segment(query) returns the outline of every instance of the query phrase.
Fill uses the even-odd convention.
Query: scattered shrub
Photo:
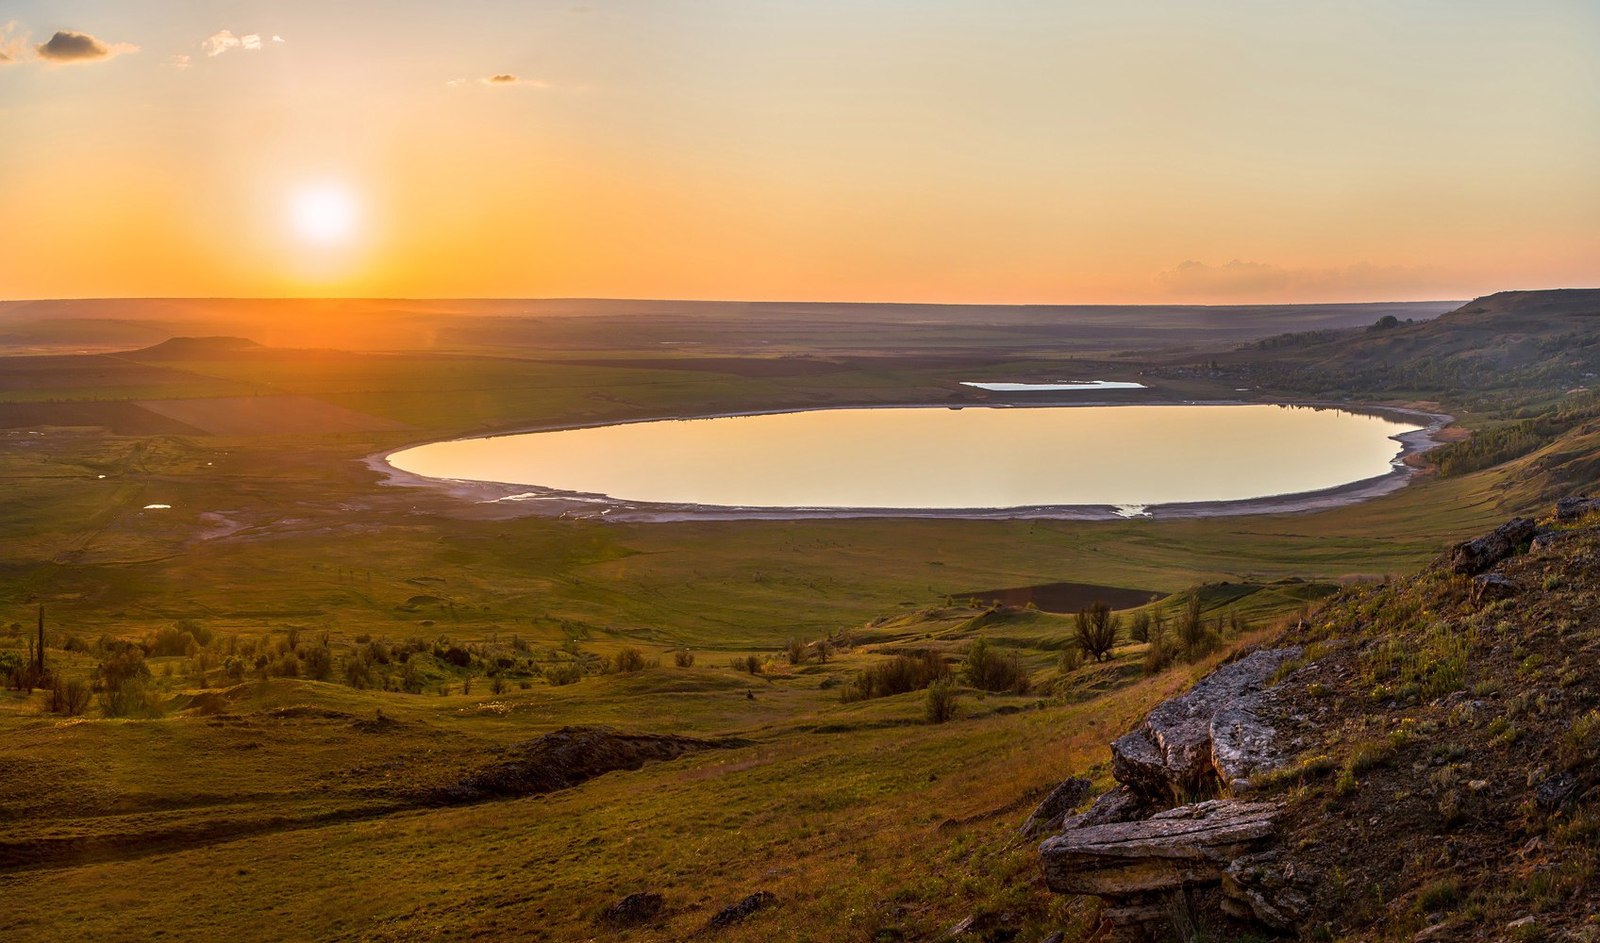
[[[1563,737],[1561,751],[1562,760],[1569,770],[1600,762],[1600,710],[1591,710],[1575,721]]]
[[[1028,673],[1021,661],[1014,653],[1003,653],[995,651],[985,638],[979,638],[969,648],[963,668],[963,673],[969,684],[986,691],[1026,694],[1031,685]]]
[[[300,658],[295,652],[291,651],[284,654],[270,665],[270,674],[277,677],[296,678],[300,676],[302,667]]]
[[[364,689],[371,687],[373,678],[371,663],[363,656],[359,654],[345,661],[344,672],[346,683],[353,688]]]
[[[151,682],[151,674],[140,649],[129,647],[121,650],[97,668],[100,686],[99,701],[102,712],[108,717],[156,718],[162,714],[162,704]]]
[[[214,640],[214,634],[212,630],[193,619],[180,619],[175,624],[175,629],[190,634],[201,647],[209,647]]]
[[[574,662],[566,662],[546,667],[542,673],[547,682],[554,686],[562,686],[575,683],[583,678],[583,671],[580,665]]]
[[[955,715],[957,707],[957,690],[947,677],[936,681],[927,687],[925,709],[927,720],[932,723],[941,724],[952,719]]]
[[[680,649],[674,652],[674,662],[677,667],[682,668],[693,667],[695,660],[695,656],[693,652],[687,649]]]
[[[198,642],[192,634],[175,627],[158,630],[148,639],[146,644],[150,654],[157,657],[168,656],[183,656],[191,653],[191,649],[198,648]]]
[[[1075,671],[1083,665],[1085,656],[1083,648],[1074,642],[1063,649],[1058,662],[1059,671],[1064,675]]]
[[[642,671],[647,667],[645,658],[638,649],[631,647],[625,647],[619,651],[609,660],[608,665],[610,671],[618,673],[628,673]]]
[[[53,679],[47,702],[47,710],[52,713],[68,716],[80,716],[90,703],[92,693],[90,685],[81,679],[64,680],[59,676]]]
[[[950,676],[950,668],[943,659],[930,651],[916,655],[896,655],[861,672],[842,692],[841,699],[848,702],[895,695],[922,689]]]
[[[332,650],[324,645],[314,645],[304,651],[301,659],[303,669],[307,677],[320,681],[326,681],[332,677],[333,666]]]
[[[786,642],[784,652],[786,658],[790,665],[799,665],[807,662],[807,650],[808,646],[805,640],[797,638],[791,638]]]

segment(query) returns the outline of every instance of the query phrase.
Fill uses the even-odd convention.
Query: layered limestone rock
[[[1113,774],[1121,786],[1101,796],[1087,812],[1061,820],[1062,832],[1041,845],[1041,856],[1048,885],[1057,892],[1100,896],[1106,901],[1098,940],[1141,941],[1160,938],[1168,927],[1172,897],[1202,888],[1221,896],[1223,909],[1234,915],[1286,929],[1305,908],[1292,868],[1270,845],[1280,804],[1231,798],[1193,799],[1220,794],[1236,796],[1247,791],[1250,777],[1280,765],[1288,752],[1266,719],[1273,695],[1271,681],[1281,668],[1302,654],[1298,647],[1257,651],[1215,670],[1185,694],[1160,704],[1135,729],[1112,744]]]
[[[1206,801],[1161,812],[1142,820],[1071,829],[1044,843],[1041,852],[1047,884],[1056,892],[1102,896],[1107,902],[1099,939],[1137,941],[1160,937],[1167,926],[1171,896],[1196,887],[1221,886],[1228,910],[1280,926],[1280,912],[1270,888],[1229,877],[1235,863],[1258,854],[1270,844],[1280,804],[1227,799]]]

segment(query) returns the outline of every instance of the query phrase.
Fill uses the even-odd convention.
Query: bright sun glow
[[[358,214],[357,202],[348,191],[336,185],[320,185],[300,190],[294,195],[291,206],[291,219],[295,230],[303,239],[322,245],[331,245],[346,242],[355,230]]]

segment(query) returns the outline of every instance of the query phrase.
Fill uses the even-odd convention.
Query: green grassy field
[[[134,939],[681,939],[745,894],[770,890],[778,902],[718,939],[923,940],[973,913],[1037,936],[1089,922],[1088,904],[1047,894],[1016,826],[1048,788],[1074,772],[1107,782],[1105,744],[1151,705],[1340,581],[1414,571],[1457,537],[1483,530],[1535,495],[1529,482],[1559,446],[1498,469],[1417,483],[1367,503],[1310,514],[1123,521],[816,520],[622,524],[496,515],[431,490],[384,487],[360,459],[399,444],[489,428],[742,409],[929,400],[952,395],[973,370],[1017,370],[1014,356],[967,351],[959,365],[905,362],[798,371],[594,365],[591,350],[558,362],[467,354],[248,356],[163,363],[163,396],[303,395],[412,427],[387,433],[306,431],[296,436],[126,435],[79,428],[0,429],[0,654],[24,654],[38,605],[45,605],[51,663],[63,677],[87,679],[119,640],[144,640],[182,620],[215,638],[187,653],[148,658],[160,719],[109,719],[95,702],[79,718],[46,714],[44,692],[0,694],[0,928],[7,940]],[[1124,638],[1112,661],[1064,670],[1057,662],[1074,629],[1068,615],[963,607],[959,593],[1063,581],[1182,594],[1203,583],[1207,620],[1237,612],[1250,627],[1226,632],[1222,652],[1146,674],[1146,646]],[[550,795],[442,807],[424,797],[526,740],[570,724],[604,724],[632,732],[739,738],[740,744],[613,773]],[[1018,657],[1032,683],[1027,694],[962,689],[954,722],[927,723],[922,691],[848,703],[841,695],[858,673],[900,652],[936,651],[957,660],[980,636]],[[114,370],[99,387],[75,369],[55,388],[35,363],[30,384],[0,396],[12,403],[145,397]],[[327,640],[331,680],[281,676],[252,662],[230,678],[227,659],[313,648]],[[600,908],[635,890],[662,892],[668,905],[655,923],[623,932],[595,923]],[[376,644],[418,652],[377,668],[372,687],[351,687],[344,671]],[[830,640],[834,657],[789,664],[788,640]],[[1162,389],[1173,396],[1222,392],[1211,380],[1177,379]],[[599,671],[630,647],[654,663],[638,671]],[[551,684],[547,670],[587,665],[575,684]],[[471,654],[465,667],[445,660],[450,647]],[[731,666],[754,656],[759,675]]]

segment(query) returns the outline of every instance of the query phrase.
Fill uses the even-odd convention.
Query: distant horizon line
[[[1567,287],[1532,289],[1505,289],[1483,294],[1451,298],[1383,299],[1352,301],[1180,302],[1047,302],[889,301],[774,299],[613,297],[607,296],[238,296],[213,295],[44,297],[0,299],[0,304],[103,302],[478,302],[486,303],[541,302],[649,303],[757,305],[847,305],[870,306],[1021,308],[1212,308],[1324,307],[1363,305],[1412,305],[1461,303],[1501,293],[1600,290],[1596,288]]]

